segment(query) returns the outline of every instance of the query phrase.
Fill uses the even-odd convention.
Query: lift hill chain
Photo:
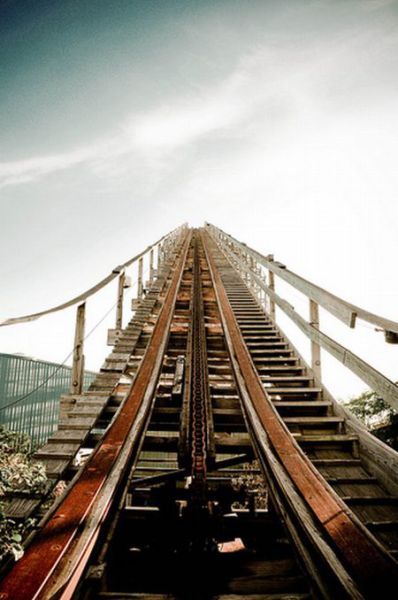
[[[332,398],[321,383],[320,346],[338,357],[344,351],[346,364],[394,406],[397,401],[397,386],[319,330],[318,303],[351,326],[360,317],[386,330],[388,341],[394,341],[398,325],[347,303],[294,274],[268,257],[264,257],[210,224],[198,231],[182,227],[165,239],[157,270],[153,270],[144,296],[141,264],[134,318],[124,330],[120,329],[124,282],[119,278],[117,332],[110,335],[116,345],[87,394],[74,394],[63,402],[63,427],[38,454],[52,469],[54,484],[59,476],[70,482],[64,495],[43,519],[23,558],[6,572],[0,585],[0,599],[63,598],[206,598],[256,600],[362,598],[390,597],[383,589],[396,589],[398,581],[398,455],[374,438]],[[274,321],[276,304],[312,339],[312,366],[307,364]],[[312,323],[307,323],[275,290],[275,276],[280,276],[309,296]],[[92,449],[88,462],[75,474],[72,460],[79,448]],[[19,504],[20,515],[40,512],[40,499]],[[266,508],[261,480],[266,484],[269,498]],[[14,500],[7,506],[12,513]]]

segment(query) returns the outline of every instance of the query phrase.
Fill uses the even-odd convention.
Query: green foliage
[[[29,457],[30,441],[29,436],[9,431],[0,426],[0,497],[7,492],[17,492],[42,493],[46,490],[47,479],[44,466],[40,463],[31,461]]]
[[[27,531],[31,529],[35,522],[33,519],[27,519],[23,522],[18,523],[13,520],[6,517],[3,506],[0,502],[0,561],[13,555],[14,560],[19,560],[24,553],[22,543],[23,538]]]
[[[396,413],[386,402],[373,391],[367,391],[351,399],[346,405],[349,410],[356,416],[364,422],[366,426],[370,428],[375,427],[382,423],[389,423],[393,421]]]
[[[30,493],[40,494],[45,492],[47,488],[47,479],[44,465],[31,460],[29,454],[31,442],[28,436],[7,430],[0,425],[0,497],[5,496],[9,493]],[[22,541],[25,534],[34,525],[34,520],[28,518],[23,522],[17,522],[7,517],[4,511],[4,504],[0,503],[0,561],[10,556],[17,560],[23,555]]]

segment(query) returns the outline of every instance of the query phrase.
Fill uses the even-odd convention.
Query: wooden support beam
[[[312,339],[311,342],[311,364],[314,376],[320,383],[321,380],[321,348],[318,342]],[[319,306],[314,300],[310,299],[309,301],[310,313],[310,324],[314,327],[319,330]]]
[[[120,275],[118,281],[117,303],[116,312],[116,329],[122,329],[123,309],[123,299],[125,283],[126,276],[124,270]]]
[[[149,279],[151,283],[152,283],[154,276],[154,252],[153,248],[152,248],[149,255]]]
[[[274,274],[270,269],[268,272],[268,286],[270,290],[275,291],[275,278]],[[275,320],[276,315],[275,312],[275,302],[271,296],[269,302],[270,306],[269,311],[271,319]],[[268,258],[269,262],[274,260],[274,256],[269,254]]]
[[[71,376],[71,383],[70,390],[71,394],[81,394],[83,388],[84,368],[84,341],[85,319],[85,309],[86,305],[85,302],[77,306],[74,344],[72,369]]]
[[[161,243],[157,245],[157,273],[159,274],[160,269],[162,265],[163,251],[163,247]]]
[[[138,276],[137,295],[137,299],[141,299],[143,295],[143,257],[141,257],[138,262]]]

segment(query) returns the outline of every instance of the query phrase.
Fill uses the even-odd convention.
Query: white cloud
[[[189,93],[145,112],[131,114],[118,130],[105,137],[69,152],[11,162],[0,163],[0,187],[34,181],[53,173],[81,165],[100,176],[112,179],[124,173],[136,172],[143,167],[152,170],[155,178],[161,177],[162,172],[179,163],[176,159],[184,155],[182,148],[188,149],[203,141],[222,140],[228,155],[228,138],[242,140],[242,148],[247,141],[254,151],[259,143],[264,149],[264,143],[285,144],[289,153],[289,145],[296,145],[297,136],[301,136],[306,129],[315,133],[328,118],[329,127],[342,109],[351,114],[360,109],[362,102],[372,102],[375,87],[361,67],[368,58],[383,63],[383,53],[391,53],[391,39],[378,35],[377,55],[373,56],[369,41],[376,39],[374,31],[367,30],[354,35],[341,35],[321,40],[312,37],[303,43],[294,39],[288,41],[269,38],[268,45],[256,48],[242,57],[235,69],[220,84],[210,87],[200,87],[193,93]],[[197,168],[196,164],[190,165],[195,175]],[[248,156],[242,156],[243,164]]]

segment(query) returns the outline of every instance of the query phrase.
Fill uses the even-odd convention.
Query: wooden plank
[[[129,266],[138,260],[148,252],[152,248],[165,239],[174,232],[165,235],[156,242],[148,247],[143,251],[130,259],[126,262],[119,266],[114,268],[110,275],[109,275],[88,290],[66,302],[51,308],[35,313],[19,317],[8,318],[0,321],[0,327],[20,323],[33,321],[45,315],[60,311],[82,302],[100,290],[117,277],[122,269]]]
[[[273,400],[274,405],[276,409],[285,408],[301,408],[305,409],[322,408],[328,408],[333,404],[329,401],[323,400],[301,400],[303,401],[295,400]]]
[[[34,453],[34,460],[42,460],[48,458],[62,458],[71,459],[76,453],[79,449],[80,443],[67,442],[61,443],[53,443],[49,443],[44,446]]]
[[[274,298],[277,304],[296,324],[303,333],[313,341],[317,343],[364,381],[375,391],[389,404],[396,410],[398,410],[398,386],[393,382],[352,352],[325,334],[311,325],[302,317],[298,314],[290,304],[275,294]],[[278,360],[269,358],[269,360]],[[293,359],[285,359],[287,361]]]
[[[283,421],[287,424],[302,424],[306,425],[313,424],[337,424],[345,422],[342,417],[329,416],[297,416],[295,417],[284,417]]]
[[[169,288],[142,365],[123,406],[123,410],[108,429],[102,441],[94,450],[89,460],[83,467],[73,486],[69,488],[54,512],[35,537],[23,556],[0,583],[0,596],[29,600],[39,596],[72,598],[80,576],[72,577],[83,572],[102,525],[111,505],[127,461],[137,443],[149,411],[162,365],[173,310],[189,240],[188,234],[184,241],[184,248],[171,279]]]
[[[305,435],[298,433],[292,433],[291,435],[300,443],[352,443],[358,441],[358,436],[354,435],[340,434],[332,434],[328,435],[324,434],[311,434]]]
[[[96,415],[95,417],[86,417],[78,416],[72,415],[74,416],[69,416],[65,419],[61,419],[58,426],[59,430],[69,430],[73,429],[77,430],[86,429],[91,429],[97,419]]]
[[[299,449],[294,439],[280,421],[272,403],[267,401],[264,388],[253,367],[253,363],[243,339],[227,297],[222,278],[213,256],[206,249],[207,259],[210,267],[229,351],[240,391],[244,400],[244,406],[262,425],[253,429],[258,445],[264,448],[264,452],[269,456],[268,439],[272,445],[272,449],[283,464],[292,481],[306,500],[307,506],[311,508],[322,528],[342,554],[347,565],[362,588],[375,591],[374,574],[379,571],[381,577],[390,579],[392,586],[397,580],[397,572],[392,559],[352,514],[346,511],[344,505],[331,487],[322,479],[309,460]],[[371,575],[365,567],[370,561],[374,568]],[[351,552],[354,543],[355,553]],[[226,269],[230,280],[230,272]]]
[[[87,435],[87,429],[76,429],[74,430],[59,430],[52,435],[47,442],[50,444],[55,443],[53,444],[61,443],[65,441],[80,443],[84,440]]]
[[[321,381],[321,349],[319,344],[314,341],[311,341],[311,365],[315,378],[319,381]],[[310,299],[310,325],[319,330],[319,306],[314,300]]]
[[[296,274],[258,252],[228,235],[223,232],[224,235],[240,248],[244,247],[246,251],[271,272],[278,276],[313,300],[345,323],[350,327],[355,327],[356,318],[359,318],[372,324],[388,332],[393,332],[398,334],[398,322],[393,321],[372,313],[342,299]],[[259,281],[259,286],[264,288],[264,283],[262,287]],[[268,286],[268,290],[272,289]]]
[[[275,387],[271,387],[263,386],[268,395],[282,394],[286,395],[291,394],[318,394],[322,392],[322,388],[316,387],[279,387],[281,388]]]

